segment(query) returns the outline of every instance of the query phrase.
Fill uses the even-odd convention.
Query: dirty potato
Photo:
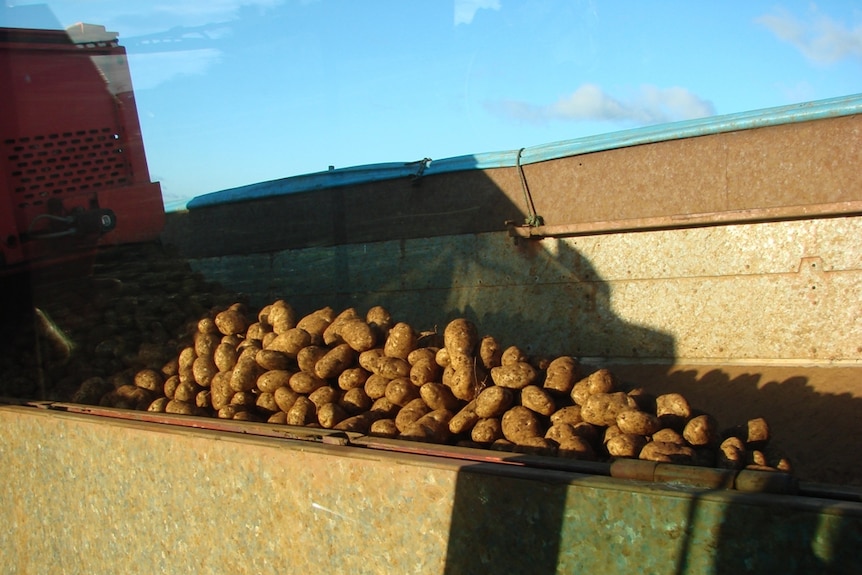
[[[582,406],[581,415],[584,421],[595,425],[606,426],[616,425],[616,419],[620,412],[632,406],[627,395],[622,392],[615,392],[613,393],[595,393],[588,396],[585,402]]]
[[[543,386],[545,390],[556,395],[563,396],[571,394],[574,385],[580,376],[580,365],[574,357],[568,356],[561,356],[551,361],[547,367],[545,379]]]
[[[512,389],[521,389],[536,382],[538,378],[538,373],[532,365],[526,362],[516,362],[512,363],[506,364],[491,369],[491,378],[495,385]]]
[[[344,370],[350,367],[354,364],[356,357],[356,353],[348,344],[344,343],[335,346],[322,356],[314,365],[314,373],[319,377],[323,379],[337,378]]]
[[[647,436],[651,436],[661,428],[661,424],[658,417],[635,408],[626,408],[617,415],[616,424],[623,433]]]
[[[409,355],[416,347],[416,343],[417,337],[415,332],[409,324],[403,322],[399,322],[392,326],[386,339],[383,348],[385,356],[392,358],[398,358],[406,362]]]
[[[554,400],[548,392],[536,385],[529,385],[520,390],[520,401],[523,406],[541,415],[546,416],[552,415],[556,410],[555,404]]]
[[[608,370],[603,368],[576,382],[573,386],[571,393],[572,400],[579,405],[585,405],[588,396],[599,393],[611,393],[615,391],[617,387],[617,383],[612,373]]]
[[[475,412],[478,417],[483,419],[492,418],[499,418],[512,406],[514,399],[513,391],[504,387],[494,386],[490,386],[481,391],[475,399]]]
[[[450,354],[456,352],[472,356],[478,344],[478,333],[476,325],[472,322],[464,318],[456,318],[448,323],[444,329],[443,340],[444,346]]]
[[[543,436],[544,432],[537,414],[523,406],[515,406],[505,412],[501,420],[503,434],[506,439],[516,444],[521,443],[530,438]]]
[[[449,387],[445,386],[441,383],[433,382],[427,382],[419,387],[420,396],[432,410],[443,409],[448,409],[454,411],[458,409],[461,403],[454,395]]]

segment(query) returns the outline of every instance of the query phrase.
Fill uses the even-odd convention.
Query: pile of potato
[[[280,300],[264,307],[254,319],[240,303],[200,319],[191,343],[161,369],[146,368],[136,372],[133,383],[122,385],[100,397],[100,405],[359,432],[376,436],[597,460],[630,458],[737,469],[745,467],[790,471],[787,459],[766,455],[769,427],[762,418],[722,432],[712,415],[695,411],[681,394],[672,393],[655,397],[640,389],[625,389],[607,368],[587,374],[574,357],[530,358],[516,346],[504,348],[493,336],[480,337],[476,325],[464,318],[454,319],[442,332],[418,332],[407,323],[395,322],[383,307],[374,307],[361,317],[353,307],[338,313],[327,307],[300,318],[289,304]],[[87,396],[86,381],[78,396]]]

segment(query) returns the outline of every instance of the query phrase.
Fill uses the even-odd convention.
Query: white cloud
[[[645,125],[698,118],[714,115],[715,111],[712,103],[681,87],[661,88],[649,85],[642,86],[635,95],[627,99],[615,98],[594,84],[583,84],[575,91],[552,104],[541,106],[519,101],[506,101],[496,102],[489,105],[491,110],[501,115],[530,122],[545,122],[551,120],[608,121]]]
[[[846,58],[862,60],[862,24],[851,27],[824,15],[815,14],[808,20],[802,21],[784,11],[779,11],[772,14],[764,15],[754,20],[774,33],[779,39],[789,43],[795,47],[807,58],[819,64],[830,64]]]
[[[500,10],[500,0],[454,0],[454,25],[465,24],[470,24],[475,16],[476,12],[480,9],[487,9]]]

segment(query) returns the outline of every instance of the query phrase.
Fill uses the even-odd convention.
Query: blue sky
[[[752,2],[528,0],[5,0],[7,5],[46,4],[63,27],[79,22],[99,24],[118,33],[128,52],[151,177],[161,182],[166,203],[173,205],[198,195],[251,183],[339,167],[508,150],[653,124],[862,93],[862,4],[856,1],[794,2]]]

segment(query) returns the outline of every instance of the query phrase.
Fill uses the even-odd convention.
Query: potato
[[[340,392],[338,389],[328,386],[323,386],[316,389],[307,396],[318,409],[323,405],[327,403],[338,403],[340,398]]]
[[[137,386],[130,383],[119,386],[115,392],[118,397],[129,403],[128,408],[142,410],[147,408],[151,403],[156,393]],[[119,404],[117,407],[121,407]]]
[[[574,405],[561,408],[551,415],[550,418],[552,425],[563,423],[568,423],[574,425],[583,421],[580,413],[582,407],[578,405]]]
[[[575,383],[580,377],[580,366],[576,359],[570,356],[562,356],[555,359],[547,366],[545,380],[543,386],[546,391],[558,395],[565,396],[571,394],[573,388]]]
[[[257,397],[254,393],[246,391],[237,392],[231,397],[230,404],[235,405],[241,405],[247,407],[251,407],[255,405]]]
[[[432,410],[427,413],[414,422],[408,425],[401,434],[402,438],[439,443],[444,443],[448,440],[450,433],[448,427],[448,423],[451,419],[453,415],[451,411],[444,409],[439,410]]]
[[[256,380],[256,386],[259,391],[264,392],[274,393],[276,389],[289,385],[289,381],[294,372],[286,370],[270,370],[262,373]]]
[[[466,404],[460,411],[455,414],[449,424],[450,431],[454,434],[460,434],[471,430],[475,424],[479,421],[479,417],[476,413],[476,401],[474,400]]]
[[[564,457],[588,461],[595,461],[597,457],[595,450],[591,443],[581,436],[576,435],[574,436],[565,438],[558,442],[557,455]]]
[[[607,444],[607,442],[619,435],[623,434],[618,425],[613,425],[605,428],[604,430],[602,442],[603,444]]]
[[[195,351],[197,356],[210,358],[213,356],[215,348],[219,345],[221,338],[220,334],[212,333],[204,333],[196,332],[193,337]]]
[[[390,313],[384,308],[380,306],[374,306],[367,311],[366,316],[366,321],[375,333],[378,341],[385,341],[389,331],[394,323]]]
[[[692,447],[699,447],[712,446],[718,443],[718,426],[716,420],[711,416],[707,414],[703,414],[692,418],[686,423],[682,433],[684,438]]]
[[[575,404],[584,405],[589,396],[598,393],[613,393],[617,386],[616,381],[610,370],[605,369],[600,369],[584,378],[576,382],[573,386],[571,393],[571,397]]]
[[[306,372],[301,371],[292,375],[289,381],[290,388],[297,393],[306,395],[310,394],[319,388],[327,385],[326,381],[316,376]]]
[[[406,430],[408,426],[423,416],[431,411],[421,398],[417,398],[404,405],[395,418],[396,427],[401,434]]]
[[[450,355],[455,352],[472,356],[478,344],[478,333],[476,325],[472,322],[464,318],[456,318],[448,323],[444,330],[443,338],[444,346],[448,351]]]
[[[346,391],[350,389],[363,387],[371,374],[367,371],[360,367],[346,368],[338,377],[337,381],[339,388]]]
[[[325,347],[316,345],[310,345],[300,350],[297,354],[296,360],[300,370],[307,373],[316,375],[315,364],[329,352],[329,349]]]
[[[642,449],[639,455],[640,459],[652,461],[672,463],[690,463],[693,459],[695,455],[694,450],[690,447],[673,443],[649,441]]]
[[[398,358],[406,361],[408,356],[416,347],[416,334],[410,325],[402,322],[400,322],[391,327],[384,344],[384,355],[388,357]]]
[[[752,449],[763,449],[767,444],[770,438],[770,433],[769,426],[766,420],[762,418],[748,420],[745,424],[730,429],[725,432],[725,436],[731,436],[738,437],[745,443],[747,448]]]
[[[233,369],[230,381],[230,385],[233,390],[237,392],[242,391],[248,391],[254,388],[256,383],[257,378],[262,371],[256,362],[253,357],[241,357],[238,360],[236,365]]]
[[[388,379],[405,378],[409,378],[411,366],[406,360],[400,358],[390,357],[382,357],[378,361],[374,372]]]
[[[411,364],[409,378],[418,388],[426,383],[431,382],[439,382],[442,375],[442,370],[433,359],[425,358]]]
[[[350,367],[354,364],[356,357],[356,353],[348,344],[344,343],[335,346],[316,362],[314,366],[314,373],[319,377],[323,379],[337,378],[344,370]]]
[[[193,404],[185,401],[171,400],[165,405],[165,413],[188,415],[195,415],[196,409]]]
[[[286,418],[287,414],[283,411],[278,411],[270,415],[267,419],[267,423],[272,424],[278,424],[282,425],[286,424]]]
[[[557,423],[550,426],[545,433],[544,437],[553,441],[559,444],[563,442],[576,437],[581,437],[575,432],[573,424],[567,423]]]
[[[178,372],[184,370],[191,370],[193,365],[194,360],[197,358],[197,353],[193,347],[185,347],[180,351],[178,358]]]
[[[273,393],[267,392],[263,392],[258,395],[255,404],[258,410],[264,412],[268,416],[276,412],[280,411],[280,408],[275,401]]]
[[[543,389],[535,385],[529,385],[520,390],[520,397],[521,405],[541,415],[548,416],[552,415],[556,410],[554,399]]]
[[[656,414],[660,420],[663,427],[670,427],[678,430],[682,430],[686,422],[691,416],[691,408],[687,400],[680,393],[669,393],[661,395],[656,398]]]
[[[348,417],[335,425],[333,429],[342,431],[353,432],[364,434],[368,433],[373,420],[367,413]]]
[[[213,360],[219,371],[229,371],[236,365],[238,354],[235,346],[222,342],[216,348],[213,355]]]
[[[362,368],[371,373],[376,373],[378,364],[384,356],[382,348],[373,348],[373,349],[360,353],[358,357],[358,363]]]
[[[241,311],[233,308],[230,308],[215,315],[214,321],[220,333],[227,335],[243,334],[247,329],[249,324],[247,319]]]
[[[235,392],[230,385],[231,377],[231,372],[220,372],[213,377],[210,388],[212,405],[214,409],[218,410],[229,404]]]
[[[373,400],[380,398],[385,396],[386,390],[390,380],[379,375],[375,374],[371,374],[366,381],[363,388],[367,395]]]
[[[491,378],[496,385],[513,389],[521,389],[536,382],[538,378],[538,374],[533,366],[525,362],[514,362],[516,363],[505,364],[491,369]]]
[[[146,411],[154,412],[158,412],[162,413],[165,412],[167,404],[169,403],[170,399],[166,397],[159,397],[151,402]]]
[[[335,313],[333,309],[329,307],[325,307],[317,310],[303,317],[297,322],[296,327],[303,329],[310,335],[313,345],[321,345],[324,343],[323,334],[326,329],[335,318]]]
[[[395,404],[394,404],[384,397],[380,397],[374,401],[369,411],[369,415],[373,420],[382,419],[394,419],[401,407]]]
[[[134,380],[134,384],[139,387],[153,392],[160,393],[163,391],[164,381],[165,379],[162,373],[154,369],[148,369],[139,370],[135,375]]]
[[[288,387],[280,387],[273,392],[273,397],[280,410],[284,412],[288,412],[300,396],[300,395]]]
[[[435,355],[435,361],[440,367],[445,368],[450,367],[450,356],[449,351],[445,347],[438,349]]]
[[[556,454],[557,450],[557,445],[543,437],[536,436],[534,437],[527,437],[519,443],[516,443],[513,449],[516,452],[551,456]]]
[[[344,342],[341,335],[341,329],[348,321],[360,319],[355,308],[347,308],[337,315],[326,328],[323,333],[323,340],[325,345],[330,346],[337,345]]]
[[[365,392],[364,388],[358,387],[346,391],[342,394],[338,403],[348,414],[353,415],[368,411],[372,405],[372,400]]]
[[[347,322],[341,328],[340,335],[344,342],[350,346],[355,352],[360,353],[374,348],[377,342],[377,336],[372,326],[362,319],[357,319]]]
[[[330,429],[334,427],[343,420],[347,418],[348,414],[341,406],[336,403],[327,403],[318,407],[317,412],[317,417],[320,424],[323,428]]]
[[[211,356],[199,356],[194,361],[192,370],[194,382],[203,387],[209,387],[213,377],[219,370]]]
[[[284,333],[296,327],[297,321],[297,315],[293,307],[282,300],[278,300],[269,306],[266,314],[265,321],[259,317],[262,322],[271,326],[273,332],[279,335]]]
[[[407,358],[408,363],[412,366],[414,366],[421,361],[430,361],[436,364],[436,355],[440,348],[430,347],[419,347],[410,352]],[[438,363],[438,367],[441,367]]]
[[[288,411],[286,419],[286,424],[294,426],[304,426],[313,421],[317,421],[316,407],[307,397],[300,395]]]
[[[380,419],[373,422],[370,427],[370,435],[382,437],[393,438],[398,435],[398,429],[395,423],[394,419]]]
[[[266,334],[271,332],[270,328],[258,322],[256,322],[249,325],[246,331],[245,338],[249,340],[257,340],[262,341]]]
[[[581,415],[584,421],[595,425],[606,426],[616,425],[616,419],[620,412],[628,408],[633,407],[633,400],[630,404],[627,394],[621,392],[613,393],[596,393],[588,396],[585,402],[582,406]]]
[[[202,317],[198,322],[197,327],[197,331],[201,333],[214,333],[219,334],[218,329],[212,317]]]
[[[641,435],[628,433],[620,433],[606,442],[605,446],[608,452],[611,457],[634,458],[638,457],[647,442],[646,438]]]
[[[470,401],[475,398],[485,385],[487,377],[479,366],[474,367],[462,367],[454,370],[448,385],[455,397],[461,400]]]
[[[217,411],[217,417],[223,419],[233,419],[236,414],[246,410],[245,406],[240,406],[231,404],[223,407]]]
[[[489,444],[503,437],[501,420],[496,417],[492,417],[478,420],[471,430],[471,437],[472,441],[482,444]]]
[[[211,397],[211,393],[210,389],[202,389],[195,397],[195,405],[199,408],[206,409],[211,408],[212,404]]]
[[[239,421],[244,421],[259,422],[263,420],[259,415],[254,412],[250,410],[240,410],[235,413],[233,419]]]
[[[479,342],[478,357],[483,367],[487,371],[502,364],[502,357],[503,349],[497,340],[493,336],[485,335]]]
[[[412,401],[420,397],[420,393],[419,388],[412,384],[409,379],[403,378],[397,378],[390,381],[387,385],[385,392],[385,397],[390,401],[395,404],[403,407]]]
[[[539,418],[535,413],[523,406],[515,406],[505,412],[501,420],[503,434],[506,439],[516,444],[522,443],[527,439],[533,437],[538,437],[544,434]]]
[[[279,334],[266,345],[266,349],[282,352],[290,358],[295,359],[300,350],[312,344],[312,337],[308,332],[301,328],[295,327]]]
[[[622,410],[617,416],[616,424],[623,433],[646,436],[650,436],[657,432],[661,427],[659,419],[654,415],[641,411],[636,408],[630,408]]]
[[[255,360],[262,369],[267,370],[286,370],[290,367],[292,362],[290,357],[283,352],[277,350],[264,348],[258,351],[255,355]]]
[[[717,459],[716,464],[719,468],[730,469],[742,469],[746,463],[746,447],[743,441],[739,437],[730,436],[721,443],[717,452]]]
[[[628,392],[629,397],[636,403],[638,409],[642,411],[654,414],[656,411],[656,397],[642,388],[636,388],[629,391]]]
[[[460,407],[461,403],[453,394],[450,388],[440,383],[434,382],[428,382],[419,387],[420,396],[432,410],[445,409],[455,411]]]
[[[475,400],[475,411],[477,416],[482,419],[491,418],[499,418],[512,406],[514,399],[514,395],[511,390],[503,387],[495,386],[490,386],[481,391],[477,396]]]
[[[183,402],[194,402],[194,399],[197,394],[202,388],[193,381],[189,381],[185,382],[181,382],[174,392],[174,399]]]
[[[503,366],[512,365],[518,363],[529,363],[529,356],[516,346],[510,346],[504,350],[501,356],[501,365]]]
[[[653,433],[651,437],[652,441],[678,443],[676,444],[685,445],[686,443],[682,435],[678,432],[670,428],[664,428]]]
[[[602,428],[586,422],[582,422],[574,425],[573,426],[574,433],[578,436],[583,438],[593,445],[597,445],[599,442],[599,438],[602,433]]]
[[[166,379],[163,387],[163,391],[164,395],[170,399],[174,399],[174,394],[176,390],[180,383],[180,379],[179,375],[174,375]]]

